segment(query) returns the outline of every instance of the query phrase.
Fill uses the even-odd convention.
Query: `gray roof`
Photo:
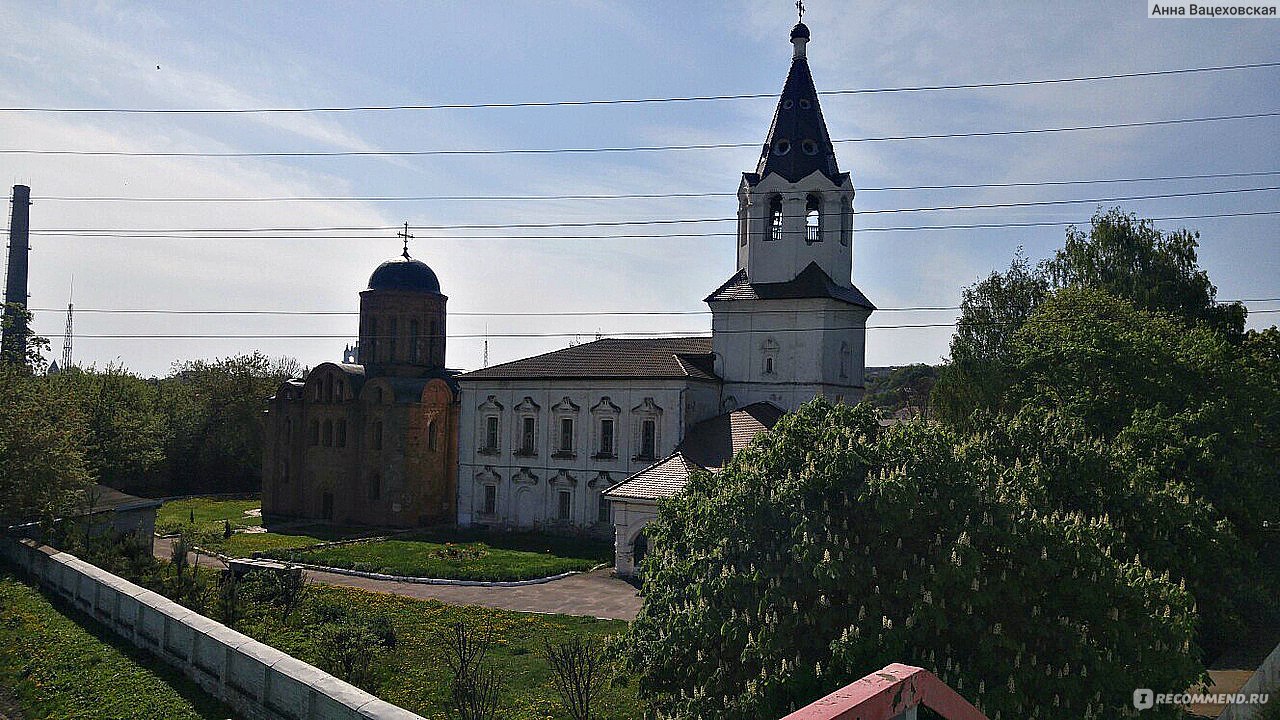
[[[83,496],[85,500],[92,503],[92,507],[88,508],[88,513],[92,514],[107,511],[115,511],[119,512],[159,507],[163,502],[156,499],[137,497],[105,485],[95,484],[84,491]],[[77,507],[76,510],[83,510],[83,507]]]
[[[692,425],[677,449],[691,462],[706,469],[720,469],[739,451],[748,445],[760,432],[773,427],[786,412],[769,402],[758,402]]]
[[[718,382],[719,378],[712,372],[711,337],[674,337],[670,338],[608,338],[463,374],[458,380],[529,379],[558,379],[567,378],[600,379],[687,379]]]
[[[397,290],[436,294],[440,294],[441,290],[437,276],[431,268],[420,260],[410,258],[406,252],[405,256],[384,262],[376,268],[369,279],[368,290]]]
[[[678,451],[632,475],[604,492],[605,496],[611,499],[628,499],[655,500],[667,498],[677,493],[685,487],[693,471],[698,468]]]
[[[872,310],[876,308],[857,287],[846,288],[836,283],[813,261],[793,279],[789,281],[772,283],[751,283],[744,269],[740,270],[704,300],[706,303],[745,300],[796,299],[832,299]]]
[[[623,480],[605,491],[605,496],[614,499],[660,500],[672,496],[685,487],[693,471],[702,469],[715,471],[721,468],[739,451],[746,446],[761,432],[774,426],[785,412],[771,403],[759,402],[722,414],[693,425],[672,454]]]

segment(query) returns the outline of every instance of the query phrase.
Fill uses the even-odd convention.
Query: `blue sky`
[[[0,6],[0,105],[79,107],[266,107],[564,100],[777,92],[787,72],[794,7],[785,0],[763,2],[167,3],[9,2]],[[837,157],[857,188],[853,280],[880,307],[957,305],[962,287],[1006,264],[1017,247],[1038,260],[1062,242],[1062,227],[874,232],[874,227],[1003,222],[1087,222],[1095,204],[891,214],[882,211],[950,205],[1096,198],[1280,186],[1280,175],[1231,179],[933,191],[875,190],[889,186],[1124,178],[1280,170],[1279,118],[1037,135],[840,144]],[[1148,20],[1146,2],[1062,3],[810,2],[810,63],[820,90],[1052,78],[1280,60],[1280,20]],[[584,107],[213,116],[0,113],[0,148],[153,151],[365,150],[621,146],[762,141],[774,106],[770,99]],[[31,185],[34,196],[212,197],[731,192],[756,159],[754,148],[670,152],[386,158],[188,158],[3,156],[3,180]],[[458,239],[460,233],[420,231],[411,251],[434,267],[450,300],[452,335],[489,335],[492,363],[566,346],[573,338],[502,338],[503,333],[706,332],[707,315],[636,317],[487,317],[460,313],[706,310],[700,300],[734,271],[733,239]],[[162,239],[34,236],[30,300],[34,308],[63,308],[73,276],[79,308],[130,308],[354,311],[370,270],[400,249],[392,230],[384,240]],[[1264,69],[1012,88],[827,96],[821,103],[833,138],[1000,130],[1280,111],[1280,69]],[[630,200],[208,203],[102,203],[38,200],[31,210],[33,229],[233,228],[604,221],[730,217],[736,210],[732,196]],[[258,350],[314,363],[338,358],[346,338],[151,340],[88,337],[95,334],[355,334],[355,317],[76,315],[76,361],[163,374],[172,361]],[[1280,298],[1280,215],[1160,223],[1201,230],[1201,258],[1224,298]],[[1117,203],[1146,217],[1276,210],[1280,192],[1266,191]],[[868,364],[935,362],[947,354],[948,329],[869,330]],[[449,342],[448,364],[467,369],[481,365],[481,340],[457,337]],[[955,316],[945,312],[877,312],[872,325],[937,324]],[[62,313],[37,312],[37,330],[60,334]],[[687,225],[691,231],[732,230],[732,223]],[[1261,314],[1250,325],[1273,324],[1278,314]]]

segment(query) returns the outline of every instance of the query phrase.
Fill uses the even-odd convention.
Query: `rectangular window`
[[[530,456],[534,453],[535,433],[535,418],[531,417],[524,417],[522,425],[523,426],[521,452]]]
[[[409,330],[410,335],[409,340],[409,362],[416,363],[419,359],[419,351],[420,337],[419,322],[416,320],[411,320]]]
[[[615,454],[614,447],[614,437],[615,421],[612,419],[602,419],[600,423],[599,448],[598,453],[603,456],[612,456]]]
[[[388,360],[394,363],[397,359],[397,320],[393,318],[388,323]]]
[[[336,424],[336,445],[339,447],[345,447],[346,443],[346,424],[345,419],[339,419]]]
[[[656,421],[651,419],[642,420],[641,430],[640,457],[647,459],[653,459],[656,455]]]
[[[598,523],[607,523],[611,522],[611,507],[610,500],[602,496],[599,498],[598,515]]]
[[[571,491],[560,491],[558,495],[558,519],[562,521],[569,521],[571,518]]]
[[[560,425],[560,446],[559,448],[562,453],[572,453],[574,444],[573,439],[574,422],[572,418],[562,418]]]
[[[483,513],[487,515],[496,515],[496,500],[497,488],[493,485],[486,485],[484,488],[484,496]]]
[[[495,416],[490,416],[486,418],[486,442],[485,449],[492,450],[497,450],[499,447],[499,419]]]
[[[373,449],[377,450],[381,450],[383,446],[383,425],[381,421],[376,421],[373,426]]]

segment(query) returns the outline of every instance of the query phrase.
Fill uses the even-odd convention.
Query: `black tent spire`
[[[842,182],[834,151],[819,105],[817,93],[806,58],[806,45],[810,38],[809,29],[801,22],[792,29],[790,37],[794,48],[793,59],[755,174],[760,178],[775,172],[790,182],[796,182],[818,170],[838,185]]]

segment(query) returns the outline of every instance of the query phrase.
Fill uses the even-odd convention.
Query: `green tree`
[[[172,429],[166,451],[171,485],[185,490],[226,491],[256,489],[261,481],[262,432],[261,417],[266,401],[282,381],[302,372],[296,360],[285,358],[274,360],[259,352],[211,362],[191,361],[175,365],[172,374],[160,382],[160,400]]]
[[[158,403],[158,394],[155,384],[130,373],[121,366],[112,364],[102,371],[68,368],[51,378],[51,382],[68,387],[75,395],[86,420],[85,453],[91,472],[100,483],[126,491],[153,490],[163,486],[164,448],[168,441],[169,423]]]
[[[43,376],[32,376],[24,366],[0,364],[0,439],[0,524],[49,520],[70,508],[78,494],[91,482],[79,440],[84,431],[83,421],[73,398],[59,387],[49,384]]]
[[[1088,234],[1074,226],[1068,229],[1065,245],[1044,266],[1044,272],[1056,288],[1079,287],[1098,289],[1128,300],[1140,309],[1158,311],[1204,324],[1237,340],[1243,332],[1246,313],[1241,303],[1216,303],[1216,288],[1198,265],[1198,232],[1184,229],[1165,233],[1154,227],[1152,222],[1114,208],[1107,212],[1098,211],[1092,218]]]
[[[0,316],[0,332],[6,332],[19,318],[29,330],[26,340],[26,344],[21,353],[0,352],[0,364],[20,366],[34,372],[42,372],[48,365],[43,353],[49,350],[49,340],[30,331],[33,314],[23,305],[18,303],[1,304],[2,312]]]
[[[644,565],[645,603],[624,639],[626,661],[641,675],[640,691],[660,717],[739,718],[778,716],[894,661],[928,667],[993,717],[1026,717],[1034,706],[1044,718],[1112,717],[1130,707],[1133,687],[1183,689],[1203,673],[1191,643],[1195,615],[1189,594],[1136,559],[1119,555],[1124,535],[1106,519],[1077,512],[1044,512],[1001,478],[1010,468],[945,427],[918,421],[880,430],[874,411],[814,401],[783,419],[715,475],[697,474],[684,492],[664,503],[649,530],[652,549]]]

